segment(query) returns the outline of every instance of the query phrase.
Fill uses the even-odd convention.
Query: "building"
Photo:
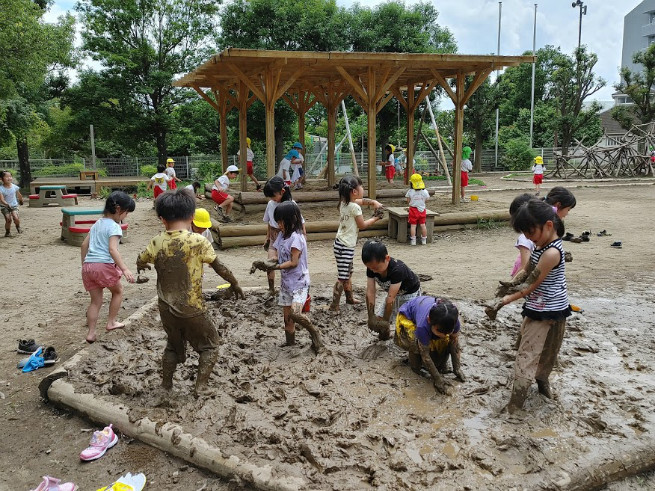
[[[632,61],[633,54],[638,51],[644,50],[651,44],[655,42],[655,0],[644,0],[624,17],[624,26],[621,67],[627,67],[632,71],[640,72],[642,69],[641,65],[635,65]]]

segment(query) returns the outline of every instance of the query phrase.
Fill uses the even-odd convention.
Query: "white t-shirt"
[[[221,192],[227,192],[229,188],[230,182],[230,178],[226,175],[221,175],[217,180],[220,184],[222,188],[217,187],[215,183],[211,188]]]
[[[17,207],[18,205],[17,194],[20,190],[19,186],[12,183],[10,187],[8,188],[1,184],[0,185],[0,193],[2,193],[4,199],[10,207]]]
[[[247,160],[248,162],[252,162],[254,158],[254,152],[249,148],[247,148],[246,154]],[[237,156],[240,156],[240,149],[237,153]]]
[[[395,167],[395,158],[393,154],[390,154],[387,159],[386,166],[391,166]]]
[[[170,182],[171,178],[165,173],[157,173],[151,177],[151,181],[153,181],[155,186],[159,187],[162,191],[166,191],[168,186],[168,182]]]
[[[214,243],[214,239],[210,229],[205,229],[202,233],[201,235],[207,239],[210,243]]]
[[[355,248],[359,229],[355,220],[356,217],[362,215],[361,207],[356,202],[349,202],[347,205],[341,204],[340,209],[340,222],[336,237],[343,245],[350,248]]]
[[[418,211],[422,213],[426,208],[426,200],[430,198],[428,190],[423,189],[419,190],[413,189],[409,189],[406,194],[405,197],[410,199],[409,203],[409,207],[414,207],[418,209]]]
[[[112,219],[103,217],[96,221],[91,228],[89,232],[89,246],[87,254],[84,260],[85,263],[115,263],[109,252],[109,241],[111,236],[117,236],[122,237],[122,230],[119,224]]]
[[[542,164],[534,164],[532,168],[534,174],[536,175],[543,174],[544,172],[544,165]]]
[[[277,202],[273,200],[269,200],[267,204],[263,218],[263,222],[268,223],[272,228],[277,229],[279,228],[277,223],[274,218],[274,212],[277,207],[281,204],[281,202]],[[301,214],[302,221],[303,225],[305,223],[304,216],[303,218]],[[295,204],[295,200],[291,200],[294,202]]]
[[[471,171],[473,167],[471,161],[468,159],[462,159],[461,163],[461,167],[460,167],[462,172],[467,172]]]
[[[165,172],[169,177],[172,181],[176,176],[176,173],[174,167],[167,167],[165,170]]]
[[[290,168],[291,163],[289,159],[283,158],[280,162],[278,171],[277,176],[281,177],[282,179],[286,181],[291,181]],[[286,176],[284,175],[284,171],[286,171]]]

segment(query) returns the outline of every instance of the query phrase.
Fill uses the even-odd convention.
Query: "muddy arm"
[[[432,378],[434,387],[436,391],[443,394],[447,394],[446,383],[434,364],[430,355],[428,346],[424,346],[420,341],[416,340],[416,346],[419,354],[420,354],[422,362],[429,372]]]
[[[465,382],[465,378],[461,369],[461,359],[460,361],[461,350],[459,344],[459,334],[451,335],[451,339],[448,348],[451,356],[451,360],[453,368],[453,372],[458,379],[462,382]]]
[[[501,281],[496,293],[496,297],[501,297],[491,305],[485,306],[485,313],[490,320],[495,320],[498,312],[504,305],[503,300],[505,296],[513,294],[526,289],[537,280],[541,273],[539,268],[532,266],[529,274],[525,270],[520,272],[513,281],[507,282]]]
[[[229,283],[230,283],[232,289],[237,298],[245,298],[244,294],[232,272],[216,257],[210,265],[215,272]]]

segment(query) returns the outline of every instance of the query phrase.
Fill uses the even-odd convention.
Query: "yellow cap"
[[[248,136],[246,139],[247,146],[250,147],[251,143],[251,140]]]
[[[394,153],[396,148],[393,144],[389,144],[390,148],[391,148],[391,152]]]
[[[538,156],[534,158],[535,165],[536,164],[543,164],[543,158],[540,156]]]
[[[209,212],[204,208],[197,208],[195,212],[193,220],[193,224],[200,228],[211,228],[212,225]]]
[[[424,183],[421,175],[417,173],[411,174],[410,181],[412,184],[413,189],[422,190],[420,189],[425,189],[425,185]]]
[[[172,158],[168,158],[167,161],[167,163],[174,163],[174,160]]]

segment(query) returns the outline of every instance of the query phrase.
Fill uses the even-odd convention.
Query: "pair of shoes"
[[[573,239],[574,235],[573,233],[567,232],[562,238],[562,240],[567,241],[571,241]]]
[[[29,357],[22,359],[18,363],[16,368],[23,369],[23,372],[28,372],[42,367],[54,365],[59,359],[54,347],[48,347],[44,350],[37,346],[37,350]],[[28,370],[24,369],[28,366]]]
[[[17,353],[26,354],[31,354],[35,352],[39,347],[39,346],[34,339],[30,339],[26,340],[18,340],[18,344]]]
[[[622,242],[620,241],[614,241],[610,246],[614,248],[622,248]]]
[[[606,236],[610,236],[613,235],[606,232],[608,231],[604,230],[603,230],[598,233],[597,234],[598,237]]]
[[[78,487],[73,483],[69,482],[61,483],[61,480],[50,476],[43,476],[43,480],[33,491],[75,491]]]
[[[583,242],[589,242],[591,233],[590,231],[586,231],[582,233],[580,237]]]
[[[569,240],[573,243],[582,243],[583,241],[584,240],[580,237],[575,237],[568,239]]]
[[[114,446],[118,443],[118,436],[114,433],[112,423],[101,431],[95,431],[90,441],[89,446],[80,453],[80,459],[83,461],[90,461],[98,459],[104,455],[108,449]]]

